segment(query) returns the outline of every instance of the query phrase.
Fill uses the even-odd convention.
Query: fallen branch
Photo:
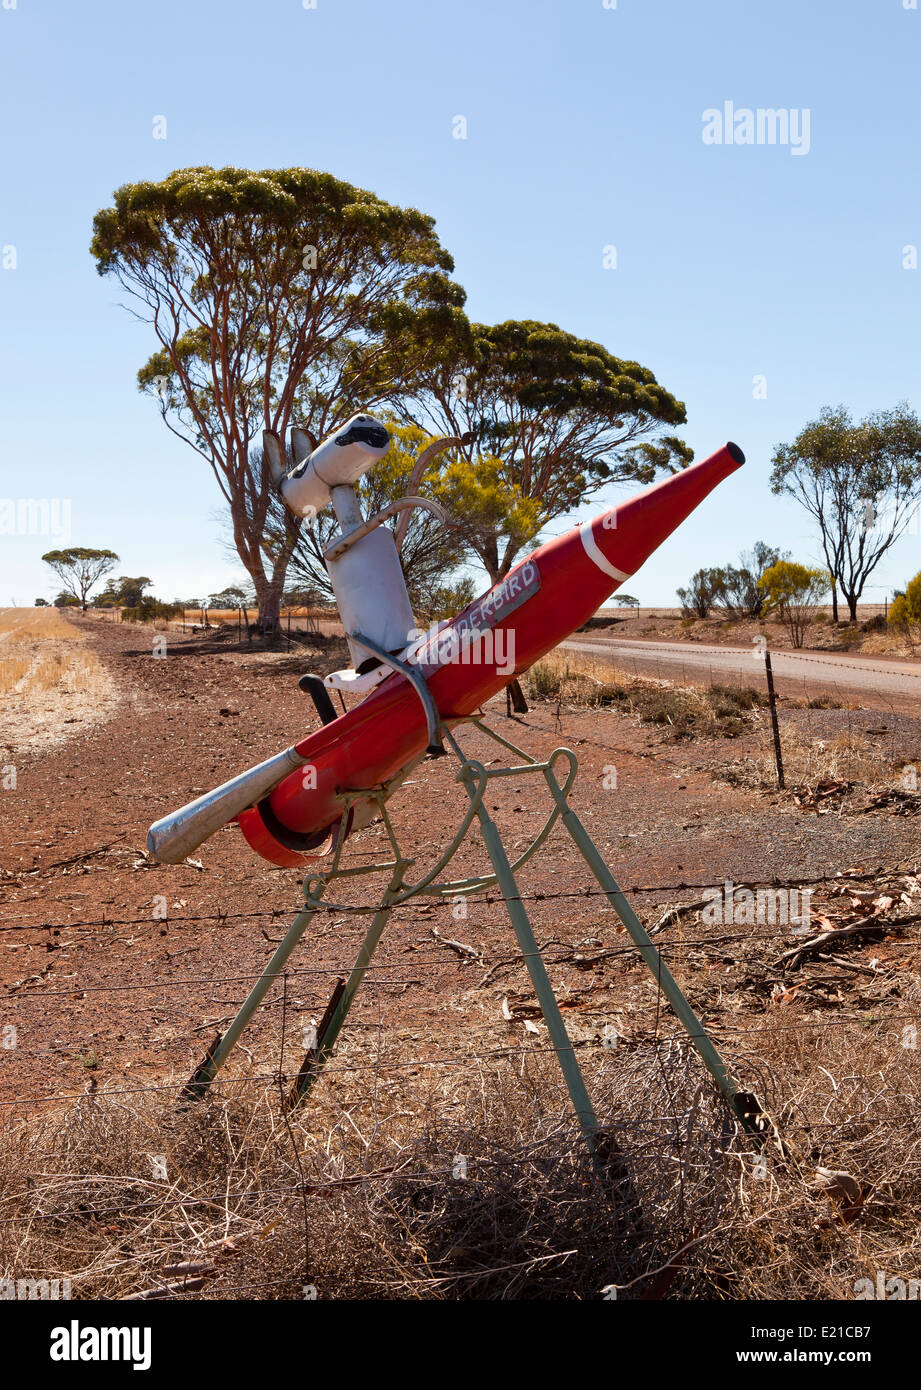
[[[120,1301],[138,1301],[151,1300],[169,1297],[177,1293],[194,1292],[202,1288],[205,1282],[205,1276],[198,1276],[161,1285],[127,1295]]]
[[[525,955],[518,953],[511,956],[498,960],[477,983],[478,988],[484,986],[498,970],[525,960]],[[549,938],[544,942],[538,944],[538,955],[550,945],[559,945],[570,951],[573,949],[569,943],[562,942],[554,938]],[[614,948],[616,952],[628,948]],[[560,962],[550,962],[556,964]]]
[[[893,922],[874,917],[866,917],[848,926],[827,931],[807,941],[802,942],[779,957],[778,963],[786,970],[795,968],[802,956],[820,950],[830,942],[845,940],[860,935],[867,935],[897,929],[921,919],[921,914]],[[789,967],[783,965],[786,960],[790,962]]]
[[[654,935],[679,921],[681,917],[691,912],[703,909],[712,901],[708,898],[703,898],[681,905],[671,907],[647,930],[650,936]]]
[[[648,929],[648,934],[651,936],[678,922],[681,917],[691,912],[701,910],[710,905],[713,901],[712,896],[695,900],[689,903],[675,906],[668,909],[658,921]],[[756,880],[751,882],[737,883],[733,885],[732,896],[734,900],[735,893],[742,889],[753,890],[760,886]]]
[[[436,926],[431,931],[432,936],[441,944],[453,950],[464,958],[472,959],[479,963],[483,962],[482,952],[465,943],[441,936]]]

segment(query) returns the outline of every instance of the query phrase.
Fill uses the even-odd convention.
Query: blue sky
[[[314,166],[434,215],[475,319],[486,322],[525,317],[550,321],[644,364],[688,407],[687,439],[700,457],[732,437],[749,461],[647,564],[630,588],[645,603],[668,603],[695,567],[729,561],[758,538],[786,546],[802,559],[819,557],[806,514],[767,490],[771,452],[827,404],[846,403],[856,415],[906,399],[919,410],[921,272],[902,269],[902,247],[921,244],[919,157],[921,14],[908,0],[776,0],[761,6],[736,1],[604,0],[320,1],[310,10],[299,0],[92,0],[0,0],[0,101],[3,111],[0,247],[15,247],[16,268],[0,270],[0,496],[70,498],[73,543],[114,548],[126,574],[151,574],[162,598],[215,590],[241,573],[220,544],[218,488],[204,463],[165,429],[152,404],[136,391],[135,372],[153,348],[150,333],[119,307],[116,283],[99,278],[88,251],[93,216],[119,185],[189,165]],[[728,101],[737,107],[809,110],[810,151],[798,156],[789,146],[704,144],[702,114]],[[0,605],[56,591],[39,557],[54,537],[0,536]],[[873,577],[868,602],[921,569],[921,541],[915,525]],[[467,117],[467,140],[451,137],[456,115]],[[156,116],[166,116],[167,139],[152,138]],[[617,269],[604,269],[604,247],[616,246]]]

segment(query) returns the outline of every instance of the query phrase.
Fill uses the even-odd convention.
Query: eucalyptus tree
[[[454,339],[454,355],[431,359],[412,395],[393,393],[394,406],[400,413],[433,434],[462,438],[438,473],[437,494],[460,524],[464,540],[496,583],[549,523],[572,512],[608,483],[647,483],[661,471],[676,471],[691,462],[692,452],[677,436],[664,432],[685,422],[685,406],[660,385],[650,369],[618,357],[600,344],[564,331],[554,324],[525,319],[491,326],[472,324],[469,341]]]
[[[856,608],[869,576],[906,528],[921,499],[921,421],[904,401],[893,409],[878,411],[855,423],[844,406],[824,408],[816,420],[808,423],[792,443],[777,446],[772,461],[771,490],[776,494],[788,494],[804,507],[817,525],[824,559],[831,577],[833,620],[838,621],[838,591],[846,597],[851,621],[856,621]]]
[[[235,548],[254,585],[262,628],[276,627],[288,564],[302,522],[288,514],[282,539],[265,546],[274,490],[269,468],[251,469],[252,451],[265,428],[283,437],[290,422],[300,426],[314,444],[347,415],[394,393],[410,391],[414,380],[465,339],[464,292],[450,277],[454,264],[436,236],[433,218],[415,209],[398,207],[329,174],[306,168],[267,170],[199,167],[177,170],[162,181],[126,184],[115,192],[113,205],[96,214],[91,249],[101,275],[114,277],[126,293],[133,313],[151,329],[153,351],[138,372],[139,388],[153,397],[168,428],[210,466],[228,509]]]
[[[62,592],[68,595],[86,611],[88,596],[92,589],[105,574],[110,573],[119,560],[119,555],[108,549],[77,547],[49,551],[41,557],[63,584]]]

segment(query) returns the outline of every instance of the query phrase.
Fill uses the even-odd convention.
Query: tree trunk
[[[857,622],[857,596],[847,595],[850,618],[852,622]]]
[[[285,586],[290,558],[290,545],[274,557],[270,576],[267,576],[260,560],[255,566],[246,565],[254,586],[258,611],[256,629],[266,636],[277,634],[281,629],[280,609]],[[293,545],[293,537],[289,537],[290,544]]]
[[[832,601],[832,621],[836,624],[839,622],[837,588],[833,582],[831,589]]]
[[[265,635],[269,635],[278,631],[280,624],[280,611],[281,595],[280,590],[276,585],[269,584],[264,588],[257,592],[258,613],[257,620],[257,628]]]

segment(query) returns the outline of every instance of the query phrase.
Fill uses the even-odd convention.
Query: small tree
[[[887,620],[888,624],[901,631],[908,643],[909,649],[913,651],[915,646],[913,629],[921,625],[921,572],[908,583],[905,591],[898,591],[888,609]]]
[[[905,402],[891,410],[880,411],[855,424],[844,406],[823,409],[818,419],[807,424],[793,443],[779,446],[774,453],[771,486],[773,493],[786,493],[799,502],[816,521],[831,580],[833,619],[838,620],[838,590],[846,597],[851,620],[856,621],[856,608],[869,576],[906,527],[921,495],[921,422]]]
[[[764,613],[775,613],[788,629],[793,647],[800,648],[804,645],[805,636],[815,616],[815,610],[830,589],[830,574],[823,569],[811,568],[786,560],[781,560],[768,568],[760,578],[765,595]]]
[[[49,606],[48,601],[40,597],[35,599],[34,604],[35,607],[42,607]]]
[[[887,622],[895,626],[901,626],[907,623],[921,623],[921,572],[909,582],[905,591],[897,592],[888,610]]]
[[[122,576],[117,579],[117,602],[127,607],[141,607],[145,598],[145,591],[153,582],[151,578],[145,576],[133,577]]]
[[[230,585],[208,596],[208,608],[218,610],[235,610],[245,606],[247,595],[242,587],[235,585]]]
[[[153,582],[152,578],[145,576],[132,577],[122,576],[115,579],[108,579],[102,591],[93,598],[93,606],[97,608],[122,607],[138,608],[154,600],[144,592]]]
[[[681,605],[683,617],[707,619],[715,600],[715,597],[723,580],[723,571],[719,569],[700,569],[691,577],[688,587],[676,590]]]
[[[760,581],[765,570],[781,559],[790,557],[759,540],[750,552],[740,554],[738,566],[729,565],[720,571],[713,571],[721,577],[714,584],[714,602],[724,609],[728,618],[740,620],[761,617],[766,597]]]
[[[72,547],[67,549],[51,551],[42,556],[42,560],[48,564],[61,581],[66,592],[86,611],[88,595],[100,578],[111,571],[119,560],[119,556],[110,550]]]
[[[109,578],[101,592],[99,592],[93,597],[92,604],[93,608],[107,608],[117,606],[119,602],[117,585],[115,580]]]
[[[310,585],[302,584],[292,586],[286,589],[282,597],[283,606],[287,608],[314,608],[325,604],[318,589]]]

